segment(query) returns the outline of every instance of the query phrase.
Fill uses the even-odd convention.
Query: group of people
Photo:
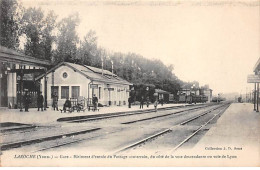
[[[25,112],[29,112],[29,106],[31,102],[31,97],[28,92],[28,90],[25,90],[25,93],[23,97],[23,101],[25,110]],[[38,92],[37,101],[37,105],[38,111],[43,111],[44,102],[44,98],[42,94],[42,92]],[[57,110],[58,112],[58,98],[57,93],[55,93],[52,95],[53,101],[53,103],[52,108],[53,106],[54,110]],[[66,110],[66,108],[71,108],[71,103],[69,99],[67,97],[67,99],[64,104],[63,110]]]
[[[29,112],[29,105],[32,103],[31,98],[30,93],[29,95],[27,88],[23,97],[23,103],[25,110],[25,112]],[[37,101],[37,105],[38,111],[43,111],[44,103],[44,98],[42,94],[42,92],[38,92]],[[53,109],[59,111],[58,104],[58,97],[57,92],[56,92],[52,94],[52,105]],[[71,106],[71,102],[68,97],[67,97],[65,102],[63,106],[63,111],[70,110],[71,110],[72,104]],[[95,111],[97,110],[98,104],[98,98],[97,98],[94,93],[92,100],[93,108],[94,112]]]
[[[58,104],[58,97],[57,92],[54,92],[52,95],[52,107],[54,110],[59,111]],[[71,102],[68,97],[67,97],[64,104],[63,105],[63,110],[64,112],[69,111],[71,112]]]
[[[29,105],[31,102],[31,98],[27,91],[25,91],[25,95],[23,97],[25,112],[28,112],[29,106]],[[43,107],[44,99],[42,93],[43,92],[39,92],[37,98],[37,105],[38,111],[43,111]],[[58,97],[57,92],[56,92],[52,94],[53,103],[52,105],[53,109],[58,111]],[[149,97],[146,98],[146,100],[145,102],[143,95],[140,100],[140,109],[143,109],[143,106],[146,101],[146,105],[148,109],[149,106],[149,102],[150,103]],[[70,112],[71,108],[71,101],[67,98],[63,106],[63,111],[69,110]],[[94,93],[92,100],[93,107],[93,111],[96,111],[98,106],[98,99]],[[155,111],[157,111],[158,101],[159,100],[155,100],[154,105]],[[131,105],[132,101],[130,96],[128,99],[128,107],[131,108]],[[163,107],[163,99],[159,101],[162,105]]]
[[[145,101],[143,96],[142,95],[140,102],[140,109],[143,109],[143,106]],[[149,106],[149,101],[150,103],[149,98],[148,96],[146,99],[146,103],[147,109]]]
[[[140,100],[140,109],[143,109],[143,105],[146,103],[147,108],[149,108],[150,100],[148,96],[145,101],[143,95]],[[128,107],[131,108],[131,106],[132,100],[130,96],[128,99],[128,105],[129,103]],[[154,106],[156,112],[157,110],[158,102],[157,98],[154,103]],[[163,105],[163,101],[161,101],[162,107]]]
[[[23,101],[25,112],[29,112],[29,106],[32,101],[31,102],[31,97],[27,89],[25,89],[25,93],[23,97]],[[43,111],[43,107],[44,99],[42,93],[43,92],[39,92],[37,98],[37,104],[38,112],[41,108],[41,111]]]
[[[72,105],[71,102],[68,97],[67,97],[65,102],[63,106],[63,110],[65,113],[68,109],[68,111],[72,111],[71,109]],[[52,97],[53,99],[53,103],[52,108],[53,106],[54,110],[58,110],[56,111],[60,110],[58,108],[58,98],[57,93],[54,93]],[[92,100],[93,107],[93,111],[96,111],[98,106],[98,99],[94,93]]]

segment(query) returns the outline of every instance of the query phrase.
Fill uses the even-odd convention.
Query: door
[[[8,103],[7,92],[7,74],[4,74],[4,72],[0,72],[0,91],[1,89],[0,96],[1,94],[0,101],[0,107],[8,107]]]

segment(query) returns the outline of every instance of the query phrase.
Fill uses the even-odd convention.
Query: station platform
[[[84,113],[83,111],[79,112],[75,111],[71,113],[67,112],[65,113],[61,113],[61,111],[54,111],[53,108],[47,108],[47,110],[43,111],[37,111],[37,108],[29,108],[29,112],[22,112],[21,113],[19,109],[13,109],[1,108],[0,111],[0,122],[14,122],[18,123],[35,124],[53,124],[57,123],[57,119],[64,117],[82,116],[91,115],[105,114],[121,112],[138,111],[152,109],[154,109],[154,104],[149,104],[151,105],[147,108],[145,104],[141,110],[139,105],[134,105],[130,107],[129,109],[127,105],[122,106],[100,107],[99,106],[99,111],[90,111],[86,110]],[[161,103],[159,106],[158,104],[158,109],[161,108],[178,106],[185,105],[191,105],[189,104],[164,104],[162,107]],[[198,105],[200,104],[195,104]]]
[[[254,105],[247,103],[232,103],[226,111],[222,115],[218,120],[209,130],[195,146],[192,150],[193,153],[202,153],[206,155],[216,155],[220,156],[221,166],[260,166],[260,113],[253,111]],[[219,164],[220,162],[212,159],[212,161],[207,161],[208,166],[220,166]]]

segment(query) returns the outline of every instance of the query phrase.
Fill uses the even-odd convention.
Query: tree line
[[[54,11],[49,11],[46,15],[41,8],[30,8],[26,9],[15,0],[1,0],[0,19],[1,24],[0,31],[1,32],[0,41],[1,45],[11,49],[23,52],[27,55],[37,58],[49,60],[54,65],[60,62],[64,61],[87,65],[102,68],[102,59],[104,63],[104,68],[111,71],[113,62],[114,73],[120,77],[134,84],[134,87],[140,91],[145,91],[146,86],[152,89],[159,88],[174,94],[184,85],[190,84],[182,81],[173,73],[174,69],[173,65],[166,66],[159,59],[153,60],[147,59],[138,54],[132,53],[110,52],[102,47],[98,47],[97,42],[98,38],[94,30],[89,30],[81,41],[76,31],[77,26],[80,24],[79,14],[77,13],[72,14],[58,21],[57,16]]]

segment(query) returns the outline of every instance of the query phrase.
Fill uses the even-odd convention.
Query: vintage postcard
[[[231,167],[260,167],[260,120],[259,105],[260,61],[260,0],[210,0],[206,1],[198,0],[68,0],[0,0],[0,7],[0,44],[0,163],[1,167],[114,167]]]

